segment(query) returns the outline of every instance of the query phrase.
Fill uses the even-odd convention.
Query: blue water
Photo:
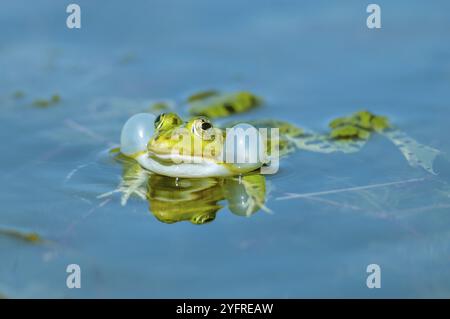
[[[366,26],[366,2],[356,1],[335,2],[323,1],[183,1],[76,1],[82,9],[82,29],[72,31],[66,27],[65,1],[10,1],[1,4],[0,19],[0,155],[0,229],[39,234],[45,241],[34,244],[0,231],[0,294],[7,297],[349,297],[450,297],[450,170],[447,154],[450,150],[448,119],[450,115],[450,6],[448,1],[376,1],[382,7],[382,29],[370,31]],[[266,102],[264,107],[241,116],[245,119],[266,118],[283,119],[321,132],[330,119],[364,108],[390,117],[392,122],[416,140],[444,152],[435,162],[436,176],[409,165],[393,144],[377,135],[359,152],[348,155],[336,153],[329,155],[300,151],[282,160],[280,172],[266,178],[270,187],[266,203],[272,214],[260,211],[249,218],[235,216],[225,206],[213,222],[199,226],[184,222],[169,225],[159,222],[149,211],[147,202],[134,198],[121,207],[119,195],[100,200],[97,196],[116,188],[121,178],[121,166],[111,161],[106,151],[119,142],[120,128],[129,116],[145,109],[153,99],[166,98],[180,101],[194,91],[212,88],[228,91],[246,89],[263,96]],[[66,288],[66,265],[76,263],[82,268],[82,288]],[[366,267],[373,262],[381,266],[382,288],[368,289]],[[311,193],[338,189],[339,193],[279,201],[286,193]],[[33,100],[48,97],[59,93],[62,102],[47,108],[33,107]],[[354,190],[344,189],[401,181],[405,183]],[[16,91],[24,92],[22,98],[12,97]]]

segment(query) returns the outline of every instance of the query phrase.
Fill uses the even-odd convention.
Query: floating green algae
[[[149,111],[153,113],[159,112],[166,111],[171,109],[171,105],[167,102],[161,101],[160,102],[156,102],[151,104],[149,108]]]
[[[41,108],[45,108],[58,104],[61,100],[61,99],[60,95],[56,94],[53,94],[50,99],[42,99],[42,98],[34,100],[32,104],[35,107]]]
[[[117,153],[121,154],[120,151],[120,147],[115,147],[109,150],[110,155],[111,154],[119,154]]]
[[[334,139],[362,139],[364,140],[369,138],[372,132],[382,132],[391,127],[388,118],[384,116],[378,116],[366,110],[363,110],[355,113],[348,117],[342,117],[335,119],[329,123],[329,127],[331,128],[330,137]]]
[[[33,232],[24,232],[14,229],[0,229],[0,235],[2,235],[14,238],[25,241],[29,243],[36,244],[41,242],[44,240],[37,233]]]
[[[12,95],[12,97],[15,99],[21,99],[25,97],[25,92],[21,91],[22,90],[19,90],[15,91]]]
[[[370,132],[364,129],[351,125],[344,125],[336,127],[330,133],[331,138],[336,139],[368,139],[370,136]]]
[[[193,94],[188,97],[187,100],[189,103],[205,99],[213,96],[217,96],[219,93],[219,91],[215,90],[204,90],[206,91],[201,91]]]
[[[230,93],[224,93],[212,92],[206,91],[208,92],[202,92],[195,94],[188,98],[189,111],[191,115],[198,116],[206,116],[210,118],[216,118],[225,117],[233,114],[242,113],[261,105],[261,99],[252,93],[245,91]]]

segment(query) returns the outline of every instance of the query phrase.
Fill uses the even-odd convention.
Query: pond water
[[[109,2],[77,1],[82,11],[82,29],[67,29],[65,4],[42,0],[32,6],[24,0],[2,3],[0,15],[0,135],[2,139],[0,165],[0,295],[11,297],[290,297],[450,297],[450,169],[449,160],[450,72],[449,3],[445,1],[377,1],[382,9],[382,29],[372,31],[366,27],[366,4],[359,1],[301,3],[297,1],[159,1]],[[233,214],[224,202],[214,221],[200,226],[187,222],[165,224],[153,216],[147,201],[133,197],[122,207],[119,193],[99,199],[99,195],[116,189],[122,178],[122,168],[107,152],[118,143],[122,124],[133,114],[146,110],[154,98],[181,101],[192,92],[212,88],[226,91],[249,90],[265,98],[265,106],[238,117],[242,119],[277,118],[319,131],[326,130],[329,120],[363,108],[389,116],[392,122],[415,140],[443,152],[433,163],[437,176],[409,164],[395,146],[383,136],[374,136],[358,153],[349,154],[299,151],[283,159],[278,174],[266,176],[266,205],[270,213],[261,210],[247,218]],[[83,285],[79,290],[66,288],[67,264],[80,264]],[[381,266],[382,288],[368,290],[366,266],[373,263]],[[35,104],[37,99],[47,99],[56,94],[61,99],[47,106]],[[287,193],[304,194],[285,199]]]

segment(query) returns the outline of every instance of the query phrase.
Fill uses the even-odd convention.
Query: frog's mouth
[[[218,164],[222,164],[220,157],[211,157],[195,155],[187,154],[179,154],[175,152],[174,153],[170,152],[162,152],[148,151],[147,154],[148,157],[162,164],[168,165],[191,164],[205,165]]]
[[[238,163],[226,162],[223,153],[223,147],[216,151],[219,155],[204,153],[195,154],[179,152],[177,149],[165,147],[155,147],[149,143],[146,153],[141,156],[138,160],[142,166],[158,174],[175,177],[210,177],[233,176],[250,172],[261,167],[263,163],[259,162],[251,163],[243,165]]]
[[[136,159],[143,167],[153,172],[158,174],[172,177],[189,178],[214,177],[227,176],[235,175],[226,165],[222,165],[216,161],[202,157],[184,156],[177,157],[173,154],[166,155],[164,154],[156,154],[148,152],[144,154],[139,155]]]

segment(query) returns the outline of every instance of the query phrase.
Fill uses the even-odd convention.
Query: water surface
[[[70,30],[65,27],[65,4],[42,0],[32,6],[26,1],[3,2],[0,14],[0,89],[1,124],[0,197],[0,294],[10,297],[437,297],[450,296],[450,169],[446,154],[450,149],[448,119],[450,115],[450,54],[448,2],[378,1],[382,8],[382,30],[368,30],[364,4],[359,1],[336,2],[316,1],[307,4],[291,1],[136,1],[131,4],[114,1],[103,3],[79,0],[82,11],[82,29]],[[160,222],[149,212],[147,202],[134,198],[121,207],[119,193],[107,199],[97,197],[116,188],[121,178],[121,167],[108,157],[107,150],[117,144],[121,127],[129,116],[146,109],[152,99],[167,98],[180,101],[193,91],[212,88],[226,90],[249,90],[265,97],[266,106],[241,118],[279,118],[319,131],[324,130],[330,119],[364,108],[389,116],[394,123],[416,140],[444,152],[435,162],[436,177],[419,168],[410,167],[396,147],[383,137],[377,135],[357,154],[298,152],[283,160],[278,174],[266,177],[270,189],[266,202],[273,214],[260,211],[249,218],[237,216],[224,207],[213,222],[201,226],[183,222],[168,225]],[[368,289],[366,285],[366,265],[377,262],[382,268],[382,289]],[[66,288],[66,265],[78,263],[82,270],[82,289]],[[286,193],[313,193],[340,189],[337,193],[279,201]],[[48,98],[58,93],[62,101],[45,108],[33,107],[34,99]],[[44,241],[33,243],[10,232],[37,233]],[[355,191],[351,188],[370,185],[375,186]],[[375,185],[402,181],[389,187]]]

